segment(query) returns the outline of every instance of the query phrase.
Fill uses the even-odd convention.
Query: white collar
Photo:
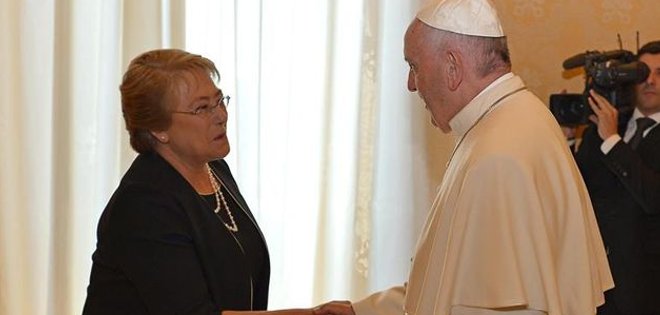
[[[508,92],[508,89],[502,93],[497,93],[496,87],[512,81],[517,78],[520,83],[515,85],[523,86],[522,81],[516,76],[510,72],[499,77],[485,88],[476,96],[450,120],[449,123],[453,134],[460,137],[467,132],[481,115],[488,110],[491,105],[502,95]],[[512,91],[515,88],[511,88]]]
[[[632,116],[629,122],[629,124],[635,123],[635,122],[637,118],[646,117],[653,119],[656,123],[659,122],[660,122],[660,112],[657,112],[648,116],[644,116],[638,108],[635,108]]]

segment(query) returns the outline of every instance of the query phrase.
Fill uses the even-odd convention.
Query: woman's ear
[[[159,142],[164,144],[169,142],[169,137],[165,131],[150,131],[150,134]]]
[[[447,73],[447,81],[449,90],[453,91],[457,90],[461,83],[463,79],[464,72],[463,61],[460,54],[455,51],[446,51]]]

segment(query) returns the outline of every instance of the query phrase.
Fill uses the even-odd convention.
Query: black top
[[[241,245],[242,250],[247,258],[246,261],[249,262],[250,270],[253,278],[260,278],[264,271],[264,264],[268,254],[260,234],[251,218],[246,213],[238,204],[233,197],[223,185],[221,185],[221,190],[238,228],[238,231],[232,233]],[[221,201],[221,206],[219,212],[215,215],[221,223],[227,223],[231,227],[231,220]],[[205,200],[209,210],[212,214],[216,206],[216,202],[214,194],[200,196]],[[223,224],[222,228],[226,228]]]
[[[224,184],[227,192],[226,199],[244,211],[232,211],[239,221],[239,228],[249,233],[249,244],[241,244],[222,223],[193,188],[174,168],[158,155],[154,153],[138,155],[105,208],[99,222],[97,247],[92,257],[93,263],[83,315],[128,314],[219,314],[223,310],[265,310],[267,306],[270,266],[265,241],[225,162],[220,159],[209,164]]]

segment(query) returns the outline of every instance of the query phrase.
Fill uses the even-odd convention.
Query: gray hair
[[[433,36],[433,40],[439,49],[447,49],[450,47],[456,47],[473,61],[478,75],[482,77],[495,72],[502,71],[510,72],[511,66],[510,55],[506,37],[488,37],[465,35],[442,30],[434,29]]]

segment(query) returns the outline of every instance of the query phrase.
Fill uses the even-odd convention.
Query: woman
[[[267,306],[270,266],[268,250],[263,236],[238,188],[226,163],[222,159],[230,152],[226,133],[228,97],[215,86],[213,79],[219,79],[219,74],[211,60],[179,50],[168,49],[146,52],[131,62],[121,85],[122,109],[131,145],[139,154],[125,175],[106,207],[99,222],[97,248],[94,254],[88,294],[83,314],[227,314],[233,311],[252,311],[265,310]],[[308,309],[279,312],[309,313]]]

